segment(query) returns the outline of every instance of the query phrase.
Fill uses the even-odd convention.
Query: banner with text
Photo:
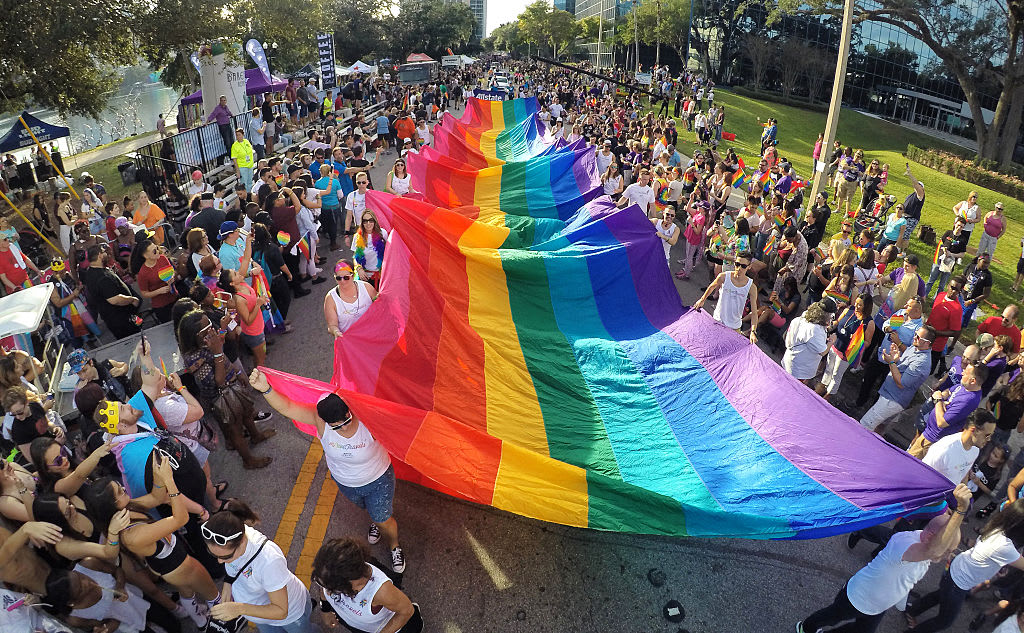
[[[320,73],[322,80],[321,88],[324,90],[329,90],[337,87],[337,81],[335,71],[335,52],[333,38],[333,32],[328,33],[322,33],[317,35],[317,43],[319,55]]]

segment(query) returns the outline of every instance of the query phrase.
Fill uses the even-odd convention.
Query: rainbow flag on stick
[[[763,186],[768,184],[771,178],[771,171],[766,171],[761,173],[757,180],[759,184]]]
[[[763,255],[766,257],[771,253],[775,245],[776,239],[776,233],[772,232],[769,236],[767,241],[763,249]]]
[[[940,240],[940,242],[936,248],[933,260],[933,265],[938,264],[940,257],[940,249],[941,251],[943,245],[942,244]]]
[[[307,260],[311,260],[311,246],[309,236],[305,235],[302,239],[297,242],[297,245],[300,252]]]
[[[693,185],[696,180],[696,176],[694,171],[688,170],[683,174],[683,180],[686,185]]]
[[[745,166],[742,159],[738,159],[738,166],[732,175],[731,185],[734,187],[741,187],[747,180],[745,172]]]
[[[819,246],[814,249],[814,253],[815,253],[819,262],[824,261],[827,257],[827,252],[823,247]]]
[[[827,290],[824,295],[832,298],[840,305],[849,304],[851,298],[849,294],[845,294],[841,292],[834,290]]]
[[[773,216],[772,220],[775,225],[780,231],[784,229],[786,225],[786,217],[781,213]]]
[[[777,297],[771,300],[771,306],[772,310],[781,315],[783,307],[781,303]]]

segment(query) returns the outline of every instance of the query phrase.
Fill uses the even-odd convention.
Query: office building
[[[852,42],[843,99],[844,104],[891,119],[951,134],[973,137],[973,119],[962,90],[955,77],[929,47],[895,25],[866,21],[853,24]],[[823,85],[818,86],[817,100],[827,102],[840,38],[841,22],[839,16],[795,17],[787,16],[760,34],[763,38],[781,41],[794,38],[810,46],[807,64],[814,62],[809,57],[822,56],[831,62]],[[700,12],[706,3],[694,3],[694,27],[708,43],[712,68],[719,68],[719,82],[752,85],[752,64],[743,51],[741,35],[735,35],[732,42],[723,41],[722,36]],[[999,85],[992,82],[980,86],[979,94],[985,118],[990,122],[999,94]],[[965,4],[974,16],[983,16],[998,6],[994,0],[965,0]],[[778,90],[780,72],[770,68],[764,89]],[[802,80],[797,85],[795,97],[808,97],[808,84]],[[696,50],[691,48],[689,66],[695,68],[701,64]],[[732,57],[735,61],[722,65],[722,57]],[[992,59],[993,65],[1001,65],[1001,59]],[[751,15],[753,23],[764,22]],[[874,3],[867,0],[867,9]]]
[[[576,0],[554,0],[553,5],[554,9],[566,11],[570,13],[575,15]]]
[[[486,17],[487,9],[486,4],[487,0],[463,0],[470,8],[476,20],[473,36],[473,40],[477,42],[481,41],[486,35]]]
[[[628,0],[562,0],[574,4],[576,20],[580,20],[592,16],[598,16],[603,14],[604,26],[599,54],[597,41],[579,43],[590,53],[590,62],[600,67],[608,67],[614,65],[613,43],[616,18],[623,16],[629,12],[632,6],[632,2]],[[555,8],[559,6],[556,1]]]

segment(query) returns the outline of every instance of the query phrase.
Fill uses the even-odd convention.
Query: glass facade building
[[[603,15],[604,25],[601,45],[599,54],[597,42],[580,42],[580,45],[588,51],[591,63],[600,67],[608,67],[614,65],[613,39],[616,19],[626,15],[632,8],[632,0],[563,0],[573,2],[575,17],[579,20],[592,16]],[[555,0],[555,7],[559,8],[558,0]]]
[[[553,5],[554,9],[566,11],[570,13],[575,15],[576,9],[576,0],[554,0]]]
[[[844,96],[844,104],[883,116],[947,133],[972,137],[973,120],[958,81],[928,46],[896,26],[879,22],[854,23]],[[743,45],[743,34],[753,33],[765,39],[781,42],[794,39],[808,46],[805,75],[816,72],[825,79],[814,82],[801,79],[796,85],[794,96],[827,101],[840,37],[841,21],[838,16],[785,17],[768,27],[764,8],[749,8],[736,21],[736,28],[730,32],[715,13],[739,3],[735,0],[706,0],[694,3],[693,25],[706,44],[707,59],[691,44],[690,67],[710,65],[720,82],[752,86],[753,64]],[[986,120],[990,120],[1000,92],[999,84],[993,81],[980,86],[979,93]],[[970,11],[964,19],[983,16],[996,7],[994,0],[963,0]],[[764,90],[780,89],[781,75],[778,66],[781,55],[776,55],[765,76]],[[870,9],[875,2],[867,0],[860,7]],[[814,65],[816,56],[831,62]],[[992,59],[995,66],[1002,60]]]
[[[461,0],[469,6],[476,20],[473,36],[473,40],[477,42],[481,41],[486,35],[486,19],[487,9],[486,0]]]

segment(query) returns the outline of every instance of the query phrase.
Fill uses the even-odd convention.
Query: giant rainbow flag
[[[587,528],[653,534],[786,539],[829,536],[940,505],[953,485],[934,470],[866,430],[819,398],[743,337],[682,304],[667,266],[662,243],[639,207],[618,208],[595,192],[600,185],[590,152],[560,151],[482,168],[432,158],[429,152],[408,161],[423,201],[371,191],[366,198],[392,236],[386,251],[380,298],[336,343],[333,385],[268,371],[274,388],[311,407],[324,391],[337,390],[390,453],[400,476],[459,497],[542,520]],[[470,102],[463,129],[480,133],[530,117],[531,102]]]

